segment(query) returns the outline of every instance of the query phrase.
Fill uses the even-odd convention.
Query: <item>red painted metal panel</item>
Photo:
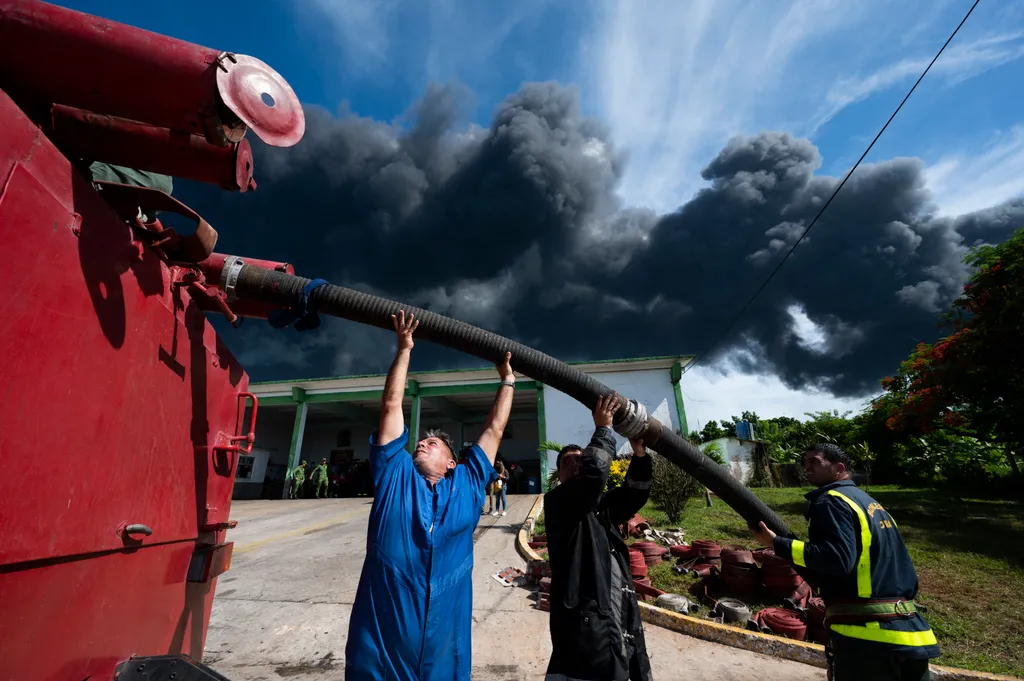
[[[201,659],[216,580],[206,583],[185,582],[193,547],[189,541],[116,552],[68,562],[51,562],[5,573],[0,567],[0,676],[0,681],[63,681],[87,679],[110,680],[116,664],[133,655],[184,653]]]
[[[0,680],[108,678],[114,664],[132,654],[158,654],[181,651],[201,657],[214,583],[186,584],[187,568],[198,541],[221,543],[224,536],[202,536],[199,526],[225,526],[228,520],[237,454],[227,449],[232,437],[249,429],[244,418],[247,377],[184,288],[172,286],[170,271],[153,251],[134,241],[130,230],[16,106],[0,90],[0,238],[5,265],[0,270],[0,460],[6,472],[0,484]],[[127,524],[143,524],[153,531],[128,536],[119,531]]]
[[[0,88],[0,194],[16,162],[25,166],[41,184],[69,210],[73,207],[70,165],[66,158],[56,149],[4,91]]]

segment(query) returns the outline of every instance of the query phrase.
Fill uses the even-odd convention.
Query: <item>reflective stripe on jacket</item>
[[[895,521],[883,507],[850,480],[842,480],[819,488],[806,495],[810,503],[806,515],[809,520],[808,541],[776,537],[773,548],[778,556],[791,560],[805,578],[818,589],[827,606],[831,601],[855,599],[914,599],[918,592],[918,577]],[[908,618],[862,624],[830,624],[830,633],[876,646],[883,645],[891,652],[905,657],[936,658],[940,652],[934,633],[919,612]]]

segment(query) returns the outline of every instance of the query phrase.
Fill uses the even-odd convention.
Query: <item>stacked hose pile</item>
[[[807,639],[817,643],[824,644],[827,638],[827,632],[825,624],[825,606],[823,600],[819,597],[812,597],[808,599],[807,610]]]
[[[691,547],[686,545],[674,545],[669,548],[671,556],[683,559],[688,559],[693,557],[694,553]]]
[[[743,596],[752,596],[760,586],[761,579],[759,569],[753,558],[752,552],[741,546],[731,546],[721,549],[721,578],[730,591]]]
[[[529,347],[445,316],[353,290],[251,265],[238,258],[228,258],[220,273],[220,285],[230,301],[257,302],[288,309],[301,320],[310,322],[318,312],[389,330],[393,329],[392,316],[404,311],[418,319],[417,337],[481,358],[495,364],[503,360],[506,352],[511,352],[513,369],[568,395],[592,410],[600,396],[614,394],[613,390],[580,371]],[[717,464],[691,443],[647,414],[644,406],[630,399],[618,411],[614,425],[620,435],[642,439],[646,445],[688,473],[740,514],[751,527],[763,522],[778,535],[789,537],[795,536],[782,520],[724,467]]]
[[[715,542],[708,540],[694,540],[689,547],[671,547],[670,552],[677,557],[677,564],[674,570],[680,574],[686,574],[695,573],[703,577],[709,577],[721,564],[721,547]]]
[[[795,593],[804,581],[789,562],[775,555],[771,549],[765,549],[757,552],[762,567],[762,583],[770,593],[780,599],[788,597]]]
[[[718,566],[722,564],[721,557],[721,548],[719,544],[713,541],[707,540],[696,540],[691,544],[691,548],[696,555],[702,559],[702,563]]]
[[[647,576],[648,570],[644,555],[642,551],[631,546],[628,550],[630,570],[631,577],[635,580],[644,580]]]
[[[805,640],[807,632],[807,624],[799,611],[780,608],[764,608],[755,614],[754,621],[763,631],[767,629],[769,633],[801,641]]]
[[[643,556],[647,567],[657,565],[661,563],[666,549],[654,542],[645,541],[643,542],[637,542],[633,543],[631,548],[640,552]]]

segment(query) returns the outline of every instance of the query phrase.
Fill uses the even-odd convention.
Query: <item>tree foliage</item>
[[[670,523],[678,523],[689,500],[697,491],[698,484],[694,478],[659,454],[651,452],[647,455],[652,457],[653,477],[650,498],[666,515]]]
[[[546,456],[548,451],[552,451],[557,454],[562,448],[561,444],[554,441],[547,440],[539,444],[538,450],[541,454]],[[546,490],[550,490],[558,484],[558,469],[553,467],[548,473]]]
[[[714,421],[709,421],[698,434],[701,441],[706,442],[726,437],[728,436],[727,431],[720,426],[718,422]]]
[[[921,343],[899,367],[895,375],[881,381],[885,393],[873,403],[873,408],[881,412],[889,429],[919,436],[941,431],[984,444],[986,448],[1001,447],[1009,466],[1019,475],[1014,452],[1024,451],[1024,342],[1024,229],[1020,229],[1006,243],[996,246],[979,246],[971,251],[964,261],[975,270],[943,321],[953,332],[933,344]]]
[[[690,498],[704,494],[705,488],[694,478],[682,469],[658,454],[651,453],[653,469],[653,481],[650,498],[666,515],[671,523],[677,523],[681,517]],[[725,465],[725,460],[718,442],[703,443],[694,442],[707,456],[720,465]]]

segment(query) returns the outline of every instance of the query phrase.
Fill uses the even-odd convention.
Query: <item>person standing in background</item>
[[[303,484],[305,481],[305,472],[307,463],[305,461],[301,461],[299,465],[295,467],[292,472],[292,478],[290,492],[290,498],[295,499],[300,497]]]
[[[507,506],[507,483],[509,475],[508,472],[500,458],[496,458],[494,466],[497,477],[493,484],[494,496],[493,495],[494,502],[492,516],[506,516]]]
[[[316,486],[315,498],[326,498],[327,498],[328,482],[327,458],[323,458],[318,466],[314,470],[312,475],[313,481]]]

